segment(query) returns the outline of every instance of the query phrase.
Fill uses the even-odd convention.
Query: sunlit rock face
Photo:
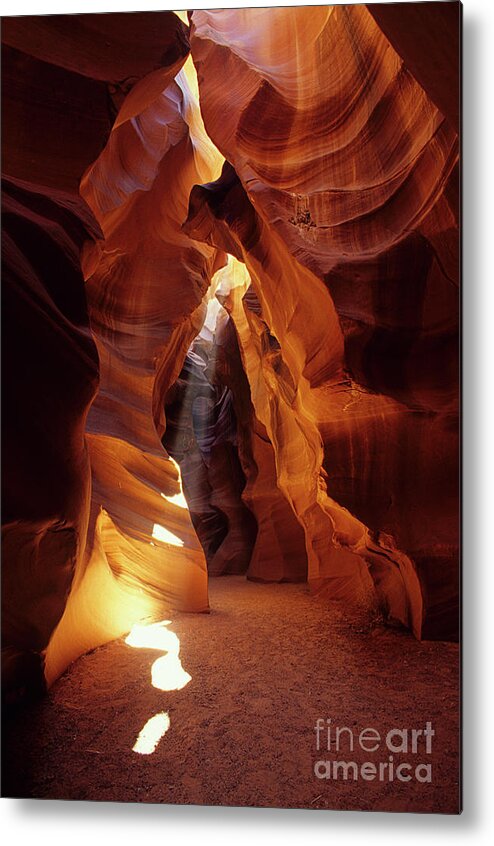
[[[365,6],[197,11],[191,14],[191,50],[198,72],[202,111],[207,132],[237,172],[225,170],[221,183],[193,191],[187,230],[244,260],[261,306],[261,317],[253,317],[237,293],[231,314],[244,338],[244,361],[254,363],[254,347],[265,375],[262,391],[253,391],[254,408],[267,421],[277,457],[277,478],[286,481],[288,495],[306,534],[309,581],[334,593],[373,592],[367,574],[390,613],[411,625],[418,636],[455,636],[457,613],[458,516],[457,511],[458,147],[453,97],[436,83],[432,63],[427,58],[419,84],[408,65],[420,63],[422,39],[408,37],[397,6],[385,12],[387,37]],[[428,14],[428,28],[442,36],[443,16],[448,17],[447,31],[458,30],[458,6]],[[438,64],[455,76],[454,38]],[[369,557],[369,538],[387,553],[378,568]],[[351,553],[366,565],[347,561],[349,573],[343,589],[341,558]],[[327,511],[335,529],[327,529]]]
[[[231,166],[225,165],[221,179],[204,187],[197,186],[192,190],[188,221],[184,227],[187,232],[238,255],[246,263],[239,282],[221,298],[235,325],[256,416],[264,426],[273,449],[276,484],[289,504],[304,532],[308,580],[315,589],[323,589],[335,597],[359,602],[371,608],[378,598],[391,616],[411,625],[415,624],[413,615],[420,604],[420,592],[415,572],[407,556],[395,549],[392,539],[382,537],[375,541],[366,526],[329,496],[322,468],[323,446],[316,417],[310,410],[310,374],[326,370],[328,383],[344,390],[342,369],[343,341],[333,304],[325,286],[291,257],[278,237],[255,212]],[[256,297],[244,301],[251,279]],[[304,348],[303,338],[308,326],[312,329]],[[311,291],[311,301],[304,297],[304,287]],[[279,303],[279,308],[272,309],[272,301]]]
[[[149,75],[132,90],[133,112],[141,105],[142,111],[125,121],[125,101],[105,149],[81,181],[81,192],[102,228],[105,241],[87,251],[83,261],[91,325],[100,356],[100,388],[88,418],[87,435],[91,460],[93,488],[84,577],[69,599],[64,618],[51,642],[47,657],[47,671],[50,676],[73,655],[80,654],[94,639],[103,642],[124,632],[141,616],[163,616],[164,609],[208,610],[206,562],[187,510],[176,498],[180,491],[178,467],[166,454],[160,440],[165,430],[164,396],[179,375],[189,345],[201,327],[205,312],[203,302],[217,264],[225,261],[216,249],[194,242],[180,229],[187,212],[187,200],[193,184],[209,180],[218,171],[218,156],[204,132],[197,104],[193,97],[184,70],[176,76],[172,67],[168,84],[149,102]]]
[[[219,315],[215,336],[215,369],[219,379],[231,389],[237,422],[237,439],[239,456],[246,481],[242,494],[243,501],[255,517],[257,532],[251,553],[247,576],[250,580],[265,581],[307,581],[307,559],[303,530],[281,489],[277,485],[274,449],[265,426],[258,417],[252,401],[251,388],[244,368],[239,338],[232,318],[224,319],[224,311]],[[244,267],[230,258],[228,266],[218,272],[218,285],[216,296],[228,307],[231,289],[247,282]],[[245,297],[253,310],[258,310],[258,303],[254,292],[251,288]]]
[[[2,20],[2,160],[4,176],[3,279],[4,290],[3,537],[3,688],[8,699],[43,685],[42,653],[63,613],[73,583],[87,609],[68,625],[66,613],[56,649],[50,644],[45,672],[49,681],[82,651],[129,628],[127,617],[149,613],[150,602],[127,601],[108,563],[88,575],[85,547],[88,522],[93,546],[103,549],[103,536],[115,539],[108,502],[94,529],[97,504],[90,508],[91,478],[85,427],[87,414],[99,381],[98,355],[90,327],[81,261],[83,251],[93,273],[101,247],[93,255],[90,245],[104,240],[100,225],[79,193],[80,179],[108,142],[112,124],[133,119],[158,97],[179,71],[188,53],[187,27],[174,15],[168,12],[156,14],[29,17]],[[176,468],[159,474],[151,456],[145,464],[145,478],[155,479],[157,491],[177,488]],[[162,605],[161,587],[146,570],[146,583]],[[151,182],[148,160],[134,176]],[[187,315],[197,307],[199,295],[184,303]],[[113,544],[113,550],[128,543],[124,536]],[[105,590],[108,597],[106,612],[100,607]],[[199,172],[201,180],[212,175],[207,168]],[[187,197],[187,176],[179,191]],[[213,252],[194,248],[190,256]],[[155,523],[147,532],[150,548]],[[202,606],[207,605],[206,590],[202,587]],[[97,477],[92,467],[93,488],[97,490]],[[172,336],[178,344],[180,329]],[[137,580],[143,575],[136,564]],[[195,170],[189,182],[199,178]],[[125,614],[115,611],[125,605]]]

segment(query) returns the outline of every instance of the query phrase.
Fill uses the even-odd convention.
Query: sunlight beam
[[[180,508],[188,509],[188,505],[184,495],[182,491],[181,492],[173,495],[167,495],[161,492],[160,496],[170,503]]]
[[[177,536],[161,525],[157,523],[153,524],[152,536],[153,538],[162,542],[179,547],[184,547],[184,541]]]

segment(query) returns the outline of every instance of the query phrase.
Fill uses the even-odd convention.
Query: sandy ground
[[[150,669],[160,652],[130,647],[118,640],[79,659],[56,684],[46,699],[3,720],[3,796],[109,801],[381,810],[454,813],[458,811],[458,646],[445,643],[418,643],[409,634],[368,623],[336,604],[309,595],[304,585],[265,585],[248,582],[243,577],[225,577],[210,580],[211,615],[173,615],[171,629],[180,637],[180,658],[192,680],[181,691],[163,692],[152,687]],[[332,719],[332,726],[349,726],[356,736],[366,726],[385,734],[390,728],[423,728],[429,720],[435,732],[430,755],[422,744],[416,754],[394,754],[394,764],[403,761],[432,764],[432,783],[369,780],[317,779],[313,767],[319,759],[387,762],[389,751],[364,752],[356,745],[352,754],[342,738],[340,755],[325,751],[326,735],[317,752],[315,724],[318,717]],[[152,715],[163,711],[169,714],[170,727],[152,755],[140,755],[131,750],[140,731]]]

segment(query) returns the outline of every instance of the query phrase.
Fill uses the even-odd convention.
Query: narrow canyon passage
[[[343,612],[340,604],[309,596],[304,585],[264,585],[250,582],[238,575],[210,579],[210,615],[173,614],[169,628],[179,636],[181,663],[192,680],[180,690],[163,692],[151,686],[151,668],[160,651],[129,647],[121,639],[82,657],[57,681],[44,701],[20,710],[4,723],[4,795],[65,799],[326,808],[454,812],[458,787],[458,760],[455,753],[458,734],[458,646],[451,643],[418,643],[411,635]],[[316,779],[313,766],[320,758],[335,757],[316,750],[315,722],[319,717],[331,718],[335,726],[351,727],[355,734],[369,726],[384,734],[393,727],[423,729],[429,720],[435,731],[431,754],[408,755],[408,760],[432,760],[432,783],[369,782]],[[169,715],[170,727],[151,755],[131,751],[142,728],[153,715],[163,712]],[[349,752],[344,735],[340,759],[360,762],[389,760],[387,753]]]
[[[236,412],[243,418],[245,408],[251,404],[247,381],[242,366],[234,329],[218,299],[214,298],[209,301],[204,325],[188,350],[179,378],[169,389],[165,398],[166,430],[161,443],[180,468],[183,492],[193,524],[204,551],[210,575],[247,573],[257,535],[257,524],[253,512],[247,507],[243,498],[247,480],[242,466],[241,451],[245,470],[253,463],[251,443],[247,430],[247,421],[239,424]]]

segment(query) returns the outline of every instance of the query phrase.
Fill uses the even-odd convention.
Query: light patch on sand
[[[136,624],[132,629],[125,641],[127,645],[139,648],[157,649],[167,654],[155,660],[151,668],[151,684],[157,689],[164,691],[180,690],[192,680],[190,674],[185,671],[179,658],[180,644],[178,636],[173,632],[166,628],[171,623],[168,619],[155,624],[147,625]]]
[[[156,714],[148,720],[140,732],[136,741],[133,747],[133,751],[142,755],[148,755],[153,753],[162,738],[168,730],[170,726],[170,719],[168,713],[162,712]]]

